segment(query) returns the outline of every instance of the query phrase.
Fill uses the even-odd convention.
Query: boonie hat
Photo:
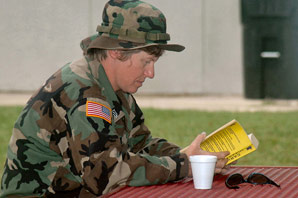
[[[97,27],[98,34],[96,34],[85,39],[81,43],[81,47],[86,50],[94,48],[105,49],[115,49],[128,50],[141,48],[149,46],[159,46],[161,49],[180,52],[186,48],[184,46],[177,44],[170,44],[166,43],[170,40],[170,36],[166,31],[166,19],[162,12],[154,6],[139,0],[110,0],[105,5],[102,16],[102,24]]]

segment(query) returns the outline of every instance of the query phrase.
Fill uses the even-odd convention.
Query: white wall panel
[[[203,94],[207,93],[216,94],[242,94],[242,90],[241,25],[239,21],[239,0],[147,0],[152,4],[161,9],[167,17],[168,30],[172,38],[171,42],[185,45],[186,49],[182,52],[168,52],[156,63],[156,74],[154,80],[147,80],[144,86],[140,89],[140,93],[155,94]],[[102,10],[106,1],[92,0],[85,1],[77,0],[53,0],[49,1],[33,0],[22,1],[18,0],[0,0],[0,91],[31,91],[36,89],[55,71],[66,63],[81,57],[81,51],[79,44],[82,39],[96,32],[96,27],[101,21]]]

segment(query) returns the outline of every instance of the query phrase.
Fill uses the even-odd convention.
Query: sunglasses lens
[[[255,184],[272,184],[279,187],[280,186],[266,176],[262,174],[258,173],[253,173],[248,177],[247,181],[250,183]]]
[[[245,181],[242,175],[237,173],[232,175],[231,175],[227,178],[225,183],[228,188],[231,188],[236,189],[240,187],[237,186],[235,186],[244,182],[245,182]]]
[[[268,183],[268,181],[269,179],[264,175],[256,173],[254,173],[250,175],[247,180],[248,180],[249,183],[256,184],[264,184]]]

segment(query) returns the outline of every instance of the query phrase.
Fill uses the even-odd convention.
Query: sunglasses
[[[260,173],[254,173],[250,174],[246,180],[244,178],[241,174],[237,173],[236,173],[231,175],[226,179],[225,183],[228,188],[233,189],[239,189],[240,187],[236,185],[238,185],[242,183],[249,183],[257,185],[260,184],[270,184],[274,185],[278,187],[280,187],[280,185],[276,183],[272,180],[270,179],[266,176]]]

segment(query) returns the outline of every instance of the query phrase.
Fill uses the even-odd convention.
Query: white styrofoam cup
[[[192,171],[194,186],[195,189],[211,189],[212,187],[213,179],[214,175],[214,171],[217,159],[217,157],[212,155],[192,155],[194,156],[190,156],[190,159]]]

